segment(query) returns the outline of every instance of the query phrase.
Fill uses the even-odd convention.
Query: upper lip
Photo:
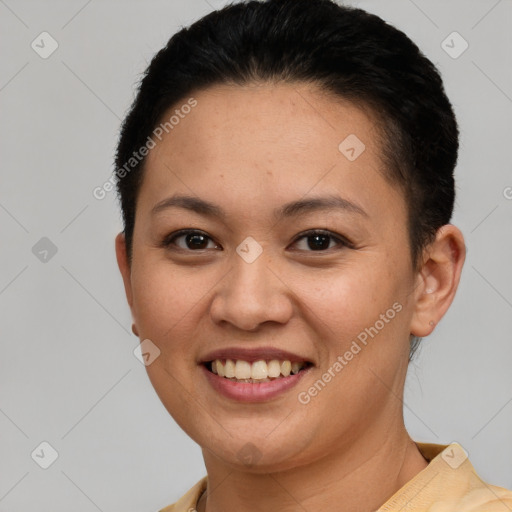
[[[260,347],[256,348],[238,347],[229,347],[231,348],[218,349],[208,353],[200,359],[200,363],[204,363],[213,361],[217,359],[221,359],[242,360],[250,362],[261,360],[288,360],[291,362],[308,362],[313,363],[308,358],[288,351],[271,347]]]

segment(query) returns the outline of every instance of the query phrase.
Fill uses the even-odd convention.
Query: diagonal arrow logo
[[[42,263],[46,263],[54,257],[58,250],[57,246],[47,237],[42,237],[32,248],[32,252]]]
[[[453,59],[457,59],[468,49],[469,45],[468,41],[466,41],[462,35],[456,31],[452,31],[441,43],[441,47],[445,53]]]
[[[40,468],[45,469],[49,468],[57,459],[59,455],[56,449],[47,441],[42,441],[31,453],[31,457],[37,464]]]
[[[145,339],[133,349],[133,353],[138,360],[145,366],[149,366],[151,364],[160,356],[161,352],[157,345],[149,339]]]
[[[339,151],[350,161],[355,161],[365,150],[365,146],[363,142],[354,134],[349,134],[338,146]]]
[[[31,43],[31,48],[43,59],[47,59],[58,49],[59,45],[57,41],[47,32],[43,30]]]
[[[250,264],[256,260],[260,256],[263,251],[262,247],[252,236],[248,236],[237,246],[236,251],[242,258],[245,262]]]

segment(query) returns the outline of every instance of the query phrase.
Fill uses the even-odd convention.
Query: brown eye
[[[174,245],[180,249],[193,251],[198,250],[203,250],[208,249],[208,241],[213,241],[210,237],[201,231],[193,230],[182,230],[165,238],[162,244],[165,247],[170,247]],[[181,244],[175,242],[180,239],[184,240]],[[218,245],[214,243],[214,248],[218,248]]]
[[[300,250],[304,250],[310,252],[324,252],[332,248],[330,245],[332,241],[337,242],[338,246],[345,247],[349,247],[352,245],[347,241],[345,241],[342,237],[336,236],[329,231],[317,230],[312,230],[302,234],[294,243],[295,246],[299,240],[305,239],[307,240],[306,244]]]

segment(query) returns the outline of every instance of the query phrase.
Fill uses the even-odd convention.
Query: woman
[[[421,337],[430,335],[453,301],[466,255],[462,232],[450,222],[454,201],[454,171],[458,148],[458,125],[436,68],[403,33],[362,10],[342,7],[329,0],[272,0],[233,5],[212,13],[173,36],[151,62],[122,130],[116,157],[117,183],[125,230],[116,237],[116,253],[134,323],[133,331],[142,341],[148,375],[164,406],[187,434],[201,446],[208,475],[177,502],[162,511],[351,510],[512,511],[512,492],[480,480],[460,444],[440,445],[413,442],[403,422],[402,399],[407,367]]]

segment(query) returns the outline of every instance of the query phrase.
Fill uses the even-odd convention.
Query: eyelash
[[[184,229],[170,234],[163,239],[161,246],[168,249],[189,252],[198,252],[200,253],[209,249],[197,249],[199,250],[184,249],[180,247],[171,247],[174,243],[176,239],[189,234],[196,234],[201,235],[213,241],[206,233],[200,230],[190,229]],[[353,249],[354,245],[346,238],[326,230],[316,229],[312,229],[304,232],[297,236],[297,237],[292,243],[295,244],[302,239],[317,235],[324,235],[339,243],[339,250],[345,247]],[[315,251],[311,250],[304,251],[313,253],[318,252],[329,252],[334,248],[327,248],[329,249]]]

